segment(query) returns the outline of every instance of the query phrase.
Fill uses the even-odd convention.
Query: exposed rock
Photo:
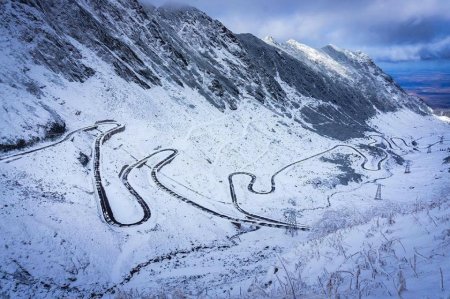
[[[83,167],[87,166],[90,160],[89,156],[88,156],[85,154],[81,152],[80,151],[78,158],[77,158],[82,165]]]

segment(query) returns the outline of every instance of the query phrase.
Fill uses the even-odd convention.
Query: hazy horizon
[[[450,60],[426,60],[422,61],[388,62],[378,62],[378,65],[387,73],[392,76],[397,83],[407,92],[421,97],[431,108],[450,109]]]

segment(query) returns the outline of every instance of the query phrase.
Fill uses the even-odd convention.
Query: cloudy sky
[[[316,48],[330,43],[346,48],[365,51],[378,61],[390,61],[446,58],[450,60],[450,0],[342,0],[338,1],[326,0],[189,0],[175,1],[194,6],[204,11],[209,15],[219,20],[234,32],[239,33],[250,32],[259,37],[270,35],[280,42],[292,38]],[[168,2],[164,0],[140,0],[158,6]]]

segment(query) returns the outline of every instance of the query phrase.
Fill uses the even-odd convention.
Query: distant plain
[[[441,109],[450,110],[450,60],[435,60],[425,61],[390,62],[378,62],[378,65],[386,72],[391,75],[398,84],[409,93],[414,94],[422,98],[428,105],[434,109]]]

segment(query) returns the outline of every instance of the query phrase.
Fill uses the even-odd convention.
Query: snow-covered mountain
[[[269,109],[319,133],[342,140],[352,137],[361,137],[363,132],[371,129],[366,122],[377,113],[393,111],[406,107],[418,113],[429,113],[420,100],[406,94],[364,54],[347,51],[331,46],[316,50],[291,40],[282,46],[270,41],[266,43],[249,34],[235,35],[219,22],[192,7],[172,6],[143,8],[137,1],[59,1],[3,1],[1,13],[2,46],[2,104],[7,113],[3,118],[6,123],[2,127],[2,147],[8,148],[22,139],[28,142],[51,135],[53,125],[70,124],[70,120],[59,117],[61,113],[50,86],[60,89],[68,82],[84,83],[91,78],[105,78],[115,76],[144,90],[160,87],[166,90],[177,90],[181,92],[187,87],[197,91],[201,97],[220,110],[239,108],[241,102],[247,98],[261,102]],[[108,68],[104,72],[99,69],[99,63]]]
[[[317,50],[292,40],[280,44],[269,37],[262,40],[250,34],[235,34],[196,8],[176,5],[143,6],[135,0],[0,0],[0,185],[0,248],[0,295],[16,297],[105,297],[170,293],[175,296],[202,297],[287,296],[285,285],[293,272],[301,294],[337,295],[341,284],[351,285],[342,293],[350,297],[373,292],[375,297],[399,291],[398,275],[424,284],[409,285],[411,292],[433,287],[434,279],[423,281],[421,277],[433,272],[436,265],[450,265],[440,254],[448,249],[447,218],[450,175],[447,166],[448,124],[435,116],[419,98],[407,94],[365,54],[328,46]],[[432,239],[436,241],[424,250],[431,256],[418,274],[415,267],[405,271],[408,259],[418,257],[411,251]],[[436,228],[431,235],[420,232],[410,235],[401,230],[417,217],[426,229]],[[408,238],[410,246],[394,258],[382,252],[395,251],[394,238]],[[373,243],[381,253],[375,259],[363,237],[377,235]],[[340,274],[350,272],[366,283],[366,290]],[[382,200],[373,200],[378,183],[383,184]],[[327,252],[337,256],[335,263],[327,263]],[[405,162],[411,163],[412,172],[405,177]],[[370,267],[360,261],[366,256],[373,263]],[[360,260],[346,258],[357,251]],[[403,268],[387,271],[385,264]]]

